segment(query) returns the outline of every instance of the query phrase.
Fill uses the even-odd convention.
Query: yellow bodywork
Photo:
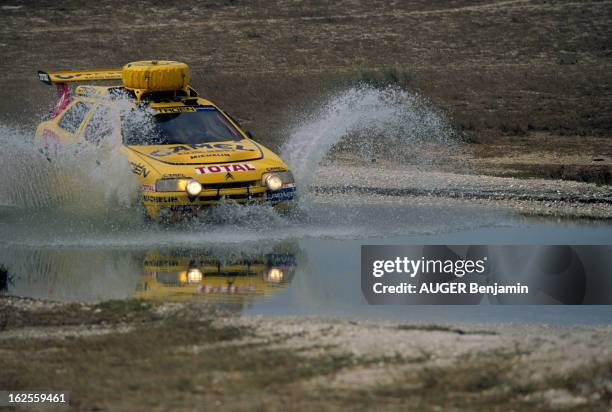
[[[134,146],[122,144],[121,150],[126,154],[133,172],[140,182],[142,203],[147,216],[153,219],[164,217],[172,218],[196,213],[203,207],[226,201],[241,203],[263,202],[267,201],[279,208],[290,208],[295,188],[291,183],[279,191],[280,197],[268,191],[261,177],[265,173],[288,171],[288,166],[274,153],[251,139],[234,120],[212,102],[198,96],[188,85],[172,99],[151,100],[146,103],[147,109],[159,114],[183,113],[198,110],[203,107],[216,109],[240,134],[241,140],[201,143],[193,145],[181,144]],[[78,144],[96,144],[88,140],[87,129],[97,113],[106,109],[115,102],[111,97],[114,90],[127,88],[120,86],[87,86],[77,87],[69,105],[55,117],[40,124],[36,133],[47,150],[52,152],[55,146]],[[53,83],[75,81],[80,78],[87,80],[104,80],[120,78],[121,71],[112,70],[99,71],[42,73]],[[183,186],[174,191],[156,191],[156,184],[161,179],[196,179],[203,187],[198,196],[189,196]],[[71,128],[63,124],[68,112],[81,110],[86,111],[80,124]],[[143,94],[135,94],[134,108],[139,101]],[[115,122],[121,124],[118,117]]]

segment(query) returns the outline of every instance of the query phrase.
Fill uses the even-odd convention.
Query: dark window
[[[83,120],[90,108],[90,105],[83,102],[78,101],[71,106],[67,110],[62,117],[59,122],[59,126],[67,131],[72,134],[73,134],[77,131]]]
[[[124,144],[129,145],[155,145],[178,144],[192,144],[242,140],[243,138],[236,128],[231,124],[223,114],[213,107],[197,107],[193,112],[170,113],[172,114],[141,115],[143,113],[126,113],[123,117],[123,128]]]
[[[84,134],[84,139],[94,144],[98,144],[104,140],[112,134],[115,124],[114,120],[111,116],[111,111],[109,107],[101,104],[96,108],[92,117],[86,127]]]

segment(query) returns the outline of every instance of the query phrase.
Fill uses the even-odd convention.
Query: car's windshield
[[[123,128],[122,128],[124,144],[129,145],[156,145],[179,144],[192,144],[227,141],[236,141],[244,139],[236,129],[216,108],[208,106],[190,108],[182,107],[177,109],[178,113],[168,113],[171,109],[164,110],[161,114],[140,114],[130,113],[123,116]]]

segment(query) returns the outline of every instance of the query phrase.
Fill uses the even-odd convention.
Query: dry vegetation
[[[552,410],[609,411],[612,398],[612,376],[611,329],[604,327],[571,328],[538,326],[456,326],[338,321],[311,319],[234,317],[202,304],[165,304],[136,301],[114,301],[95,305],[73,304],[55,304],[11,298],[0,298],[0,388],[52,390],[70,390],[72,411],[114,410],[183,411],[215,408],[227,410],[418,410],[547,411]]]
[[[0,15],[0,49],[2,53],[0,120],[29,124],[47,110],[53,92],[37,82],[34,74],[37,68],[54,69],[118,66],[135,59],[170,58],[191,63],[194,86],[238,116],[259,140],[275,148],[283,141],[285,128],[299,113],[338,88],[359,80],[377,84],[394,84],[420,92],[448,114],[466,142],[464,159],[474,171],[500,175],[539,176],[610,183],[612,108],[612,7],[609,2],[533,1],[524,0],[506,1],[316,1],[301,3],[286,1],[150,1],[126,2],[103,0],[85,5],[79,1],[5,2]]]

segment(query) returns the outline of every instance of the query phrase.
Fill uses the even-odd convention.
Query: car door
[[[59,152],[60,148],[74,144],[77,140],[77,135],[82,128],[86,118],[91,110],[91,103],[85,102],[79,99],[77,99],[70,104],[60,115],[51,120],[41,123],[37,130],[36,134],[41,140],[41,151],[49,160]]]

